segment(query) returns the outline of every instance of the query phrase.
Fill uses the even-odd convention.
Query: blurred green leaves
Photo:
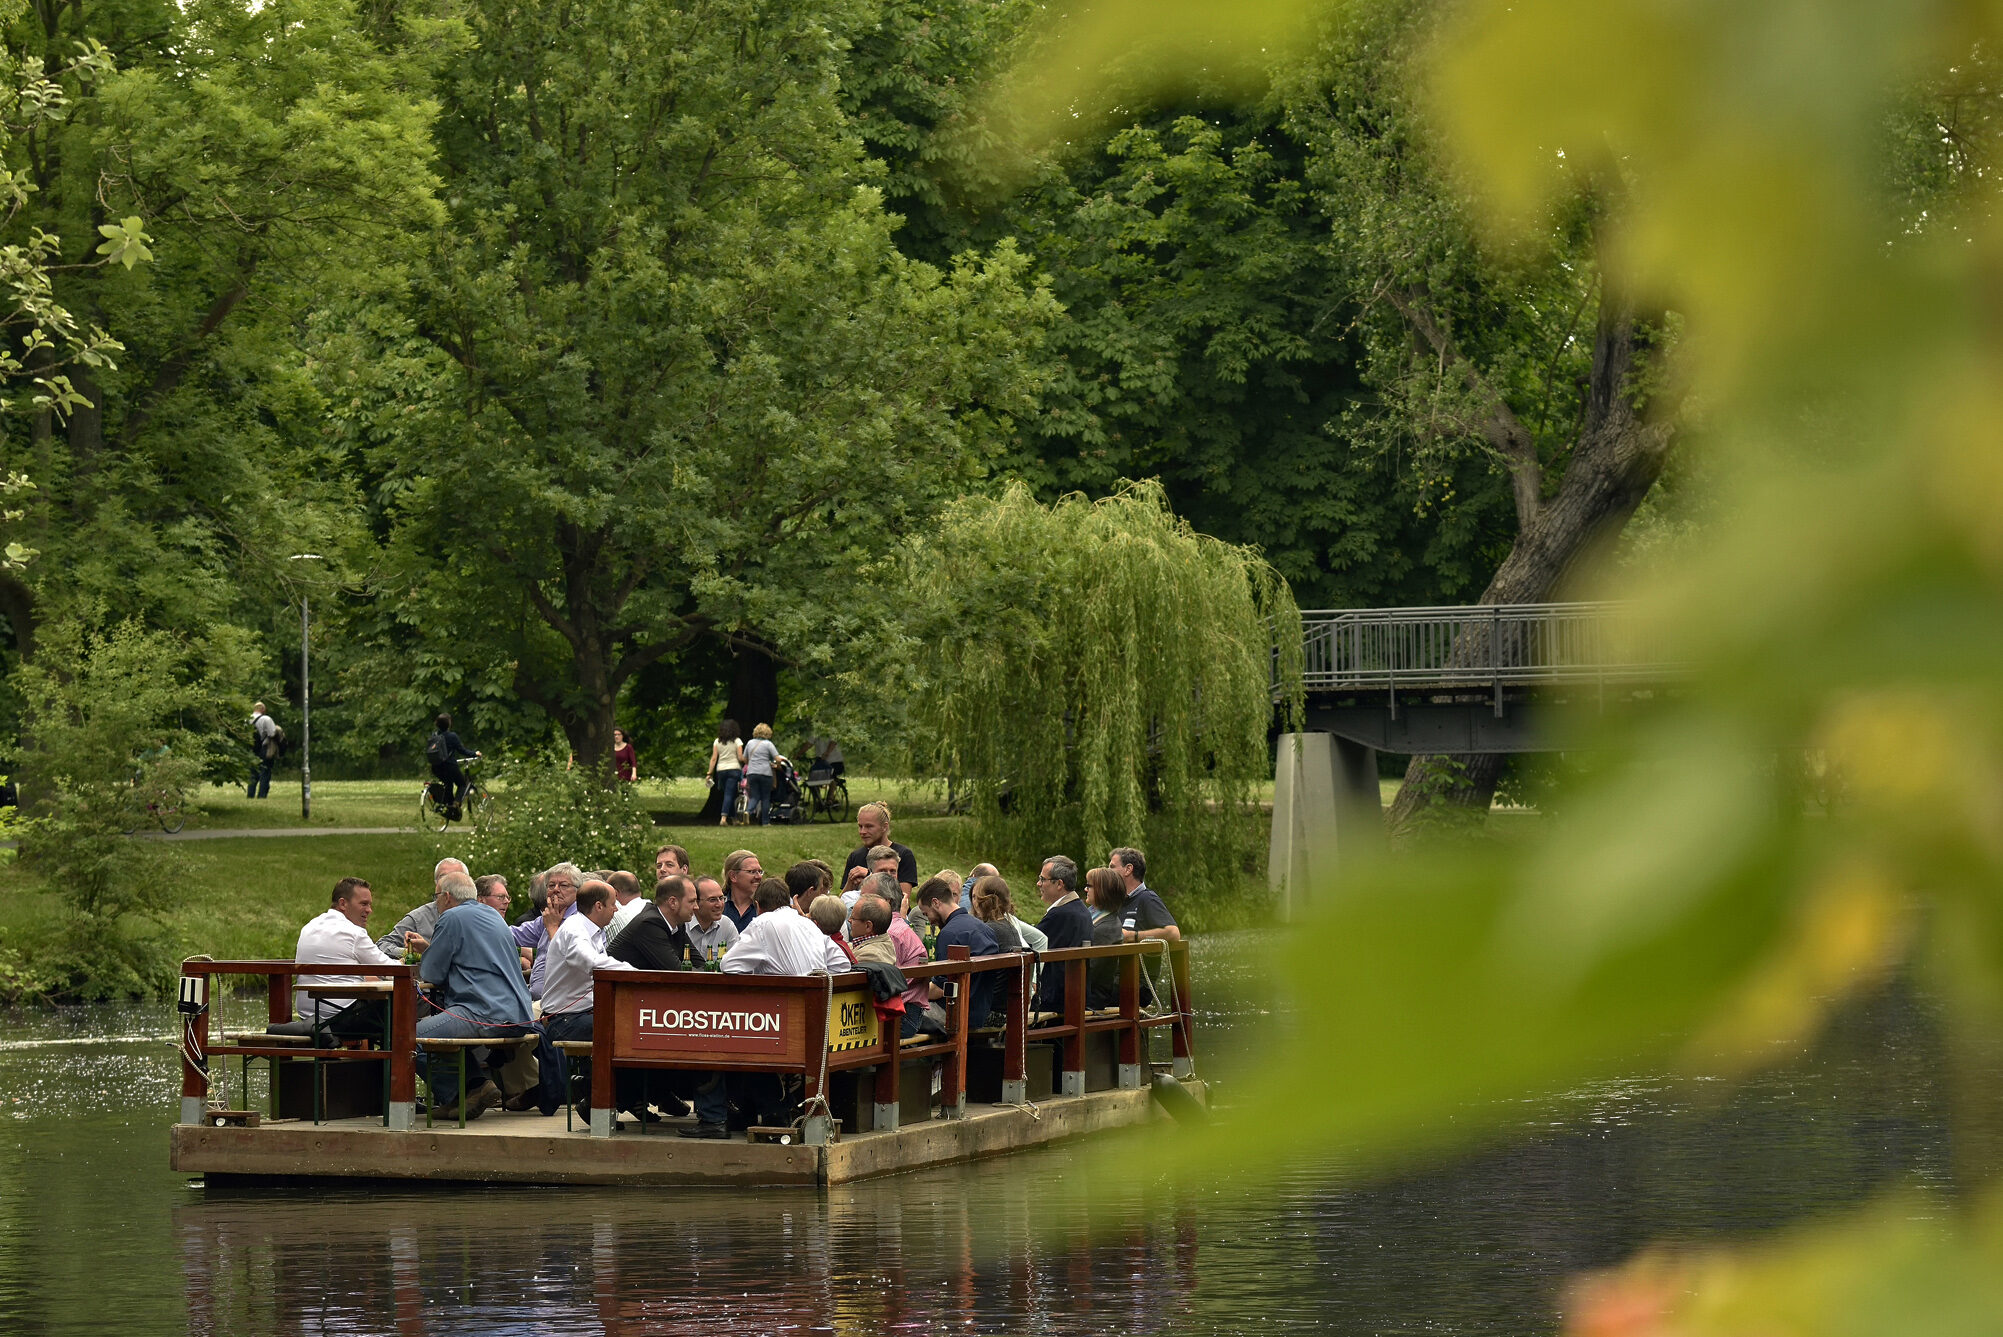
[[[1677,385],[1718,488],[1715,520],[1674,570],[1616,592],[1633,600],[1690,677],[1642,720],[1610,721],[1592,777],[1557,800],[1532,839],[1442,846],[1348,872],[1287,950],[1302,1035],[1208,1154],[1221,1163],[1261,1162],[1277,1148],[1248,1130],[1284,1117],[1293,1133],[1379,1162],[1480,1128],[1501,1099],[1548,1092],[1599,1071],[1672,1061],[1725,1072],[1802,1042],[1834,996],[1910,958],[1950,1006],[1949,1063],[2003,1022],[2003,451],[2003,345],[1993,128],[2003,104],[1984,71],[2003,16],[1995,5],[1912,6],[1873,0],[1831,6],[1491,0],[1430,10],[1436,37],[1406,73],[1494,249],[1532,242],[1584,197],[1600,212],[1598,263],[1608,287],[1673,314],[1680,332],[1664,374]],[[1758,1251],[1690,1263],[1637,1262],[1572,1316],[1578,1332],[1975,1332],[2003,1326],[1993,1216],[1968,1210],[1918,1228],[1894,1208]],[[1289,21],[1272,9],[1156,43],[1150,5],[1097,7],[1093,28],[1041,59],[1078,102],[1118,63],[1121,89],[1173,87],[1209,62],[1252,61]],[[1997,1123],[2003,1092],[1967,1081],[1956,1117],[1973,1129]],[[1805,804],[1802,775],[1818,771],[1829,815]],[[1122,22],[1134,39],[1117,59],[1109,33]]]

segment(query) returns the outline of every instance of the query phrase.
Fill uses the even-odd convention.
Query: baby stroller
[[[774,764],[773,783],[769,807],[769,822],[793,824],[798,818],[801,789],[797,769],[785,757],[779,757]]]

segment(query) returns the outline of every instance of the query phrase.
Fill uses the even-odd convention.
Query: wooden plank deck
[[[675,1130],[687,1121],[665,1120],[643,1134],[629,1117],[616,1136],[592,1138],[582,1125],[566,1133],[562,1115],[492,1111],[467,1126],[392,1131],[373,1118],[319,1123],[280,1121],[255,1128],[176,1124],[170,1133],[171,1168],[221,1184],[328,1179],[602,1185],[825,1186],[1009,1152],[1108,1129],[1138,1125],[1157,1117],[1146,1089],[1123,1089],[1047,1099],[1038,1106],[1038,1117],[1017,1106],[969,1105],[964,1118],[931,1120],[888,1131],[848,1135],[824,1147],[679,1138]]]

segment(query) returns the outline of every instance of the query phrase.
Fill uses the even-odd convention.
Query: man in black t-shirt
[[[848,900],[846,893],[854,891],[869,872],[867,855],[873,846],[885,845],[896,851],[899,859],[897,878],[902,892],[907,899],[917,884],[917,866],[915,856],[909,848],[890,839],[891,812],[888,805],[881,802],[865,803],[857,812],[857,827],[861,845],[851,852],[845,864],[843,878],[844,899]]]
[[[1119,914],[1124,942],[1130,942],[1160,938],[1180,942],[1180,930],[1164,903],[1145,883],[1146,860],[1142,851],[1129,847],[1118,847],[1109,854],[1108,867],[1120,877],[1127,893],[1127,898]]]

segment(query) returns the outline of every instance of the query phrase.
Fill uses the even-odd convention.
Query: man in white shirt
[[[607,879],[615,895],[615,913],[605,932],[607,946],[614,943],[629,923],[653,903],[642,895],[636,874],[620,869]]]
[[[812,920],[800,914],[790,901],[786,884],[778,879],[768,879],[758,888],[758,916],[741,932],[723,962],[723,972],[774,975],[805,975],[821,972],[836,974],[854,969],[846,955]]]
[[[369,884],[355,877],[342,878],[333,889],[331,908],[302,927],[293,959],[301,964],[395,965],[397,961],[380,950],[364,930],[372,911],[372,891]],[[295,976],[295,1006],[303,1020],[286,1028],[311,1034],[316,1017],[322,1030],[336,1037],[382,1037],[388,1001],[311,997],[309,989],[351,986],[361,983],[360,974],[314,975]]]
[[[632,969],[630,965],[610,956],[605,949],[606,929],[614,916],[614,894],[610,884],[593,880],[585,882],[576,899],[577,913],[566,918],[546,946],[547,965],[544,977],[542,1018],[545,1032],[553,1042],[592,1039],[593,972],[598,969]]]

